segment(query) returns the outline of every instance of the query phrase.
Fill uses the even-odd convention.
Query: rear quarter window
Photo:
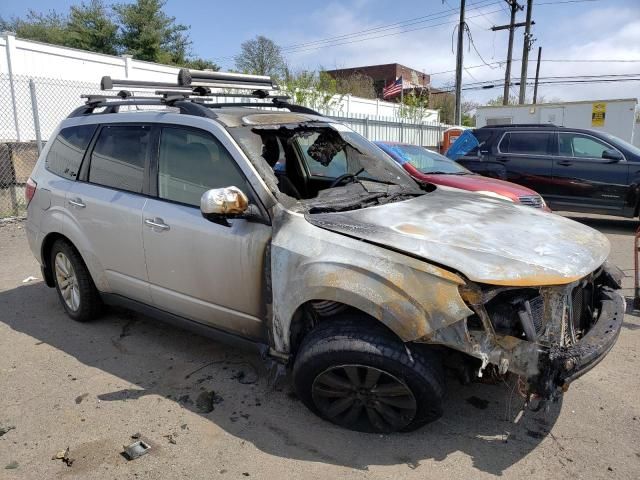
[[[502,153],[537,155],[547,155],[551,154],[551,148],[552,132],[507,132],[502,138],[499,145],[499,151]]]
[[[72,180],[76,179],[87,147],[96,129],[96,125],[83,125],[81,126],[68,127],[61,130],[54,140],[45,159],[45,168],[51,172],[62,177]]]

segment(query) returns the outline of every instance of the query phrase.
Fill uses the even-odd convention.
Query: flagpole
[[[402,75],[400,78],[401,82],[401,104],[403,107],[404,102],[403,99],[404,87],[404,83]]]

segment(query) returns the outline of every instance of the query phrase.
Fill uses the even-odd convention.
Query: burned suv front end
[[[483,361],[483,367],[492,363],[501,375],[508,371],[519,375],[527,384],[527,393],[544,400],[553,399],[566,390],[571,382],[591,369],[606,355],[616,342],[624,317],[625,301],[620,291],[621,271],[606,262],[602,267],[575,282],[558,286],[532,287],[502,287],[474,284],[468,284],[461,288],[461,296],[475,313],[467,319],[464,346],[463,350]],[[439,332],[446,337],[446,332]]]

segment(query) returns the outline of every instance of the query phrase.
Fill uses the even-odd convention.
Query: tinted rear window
[[[91,156],[89,178],[90,182],[105,186],[137,193],[141,193],[143,189],[144,172],[148,148],[150,140],[150,127],[144,126],[126,125],[128,126],[112,126],[104,127],[100,132]]]
[[[46,169],[57,175],[61,176],[68,179],[75,180],[78,174],[85,151],[96,129],[96,125],[85,125],[81,126],[68,127],[61,130],[57,137],[54,140],[45,160],[45,165]]]
[[[499,145],[500,152],[507,153],[541,155],[549,154],[550,150],[549,146],[552,136],[551,132],[508,132],[502,139]]]

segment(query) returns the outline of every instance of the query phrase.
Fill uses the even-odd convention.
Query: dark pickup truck
[[[530,188],[541,194],[552,210],[572,211],[635,217],[639,216],[640,198],[640,149],[612,135],[599,131],[535,124],[513,124],[482,127],[471,131],[480,144],[456,160],[475,173],[510,181]]]

